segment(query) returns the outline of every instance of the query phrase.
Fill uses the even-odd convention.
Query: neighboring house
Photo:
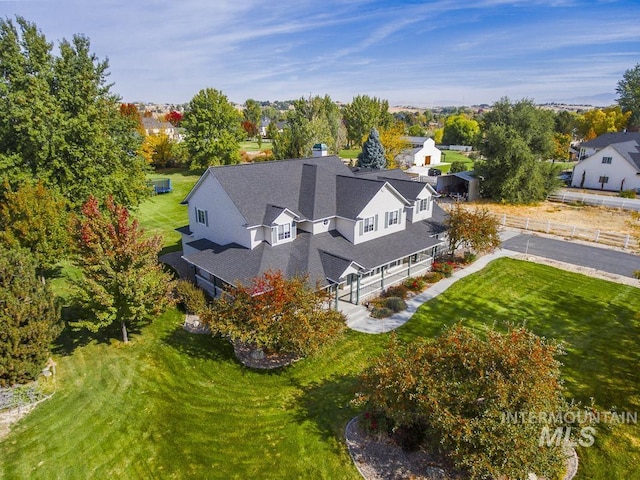
[[[434,201],[435,192],[428,184],[412,181],[401,170],[352,172],[336,155],[321,157],[208,168],[183,202],[189,208],[189,225],[181,228],[184,259],[193,266],[198,285],[215,297],[228,286],[244,283],[269,270],[280,270],[288,277],[307,275],[310,283],[337,293],[343,299],[354,303],[410,276],[424,273],[429,269],[436,251],[445,242],[439,237],[444,231],[444,212]]]
[[[397,156],[396,161],[401,166],[411,167],[438,166],[441,162],[441,151],[436,147],[435,142],[432,138],[424,137],[404,137],[413,147],[404,151]]]
[[[179,141],[181,138],[179,134],[178,129],[168,122],[162,122],[152,117],[142,117],[142,123],[143,127],[147,136],[152,135],[166,134],[171,140]]]
[[[604,134],[588,142],[581,144],[580,148],[579,163],[574,167],[571,186],[583,188],[616,191],[635,189],[640,189],[640,133],[630,132],[617,132]]]
[[[266,117],[262,117],[259,127],[259,133],[263,138],[267,138],[267,129],[269,125],[272,121]],[[277,121],[275,124],[278,132],[281,133],[286,125],[286,121]]]

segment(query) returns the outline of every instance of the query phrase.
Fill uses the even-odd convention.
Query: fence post
[[[599,240],[599,238],[600,230],[596,230],[595,240],[596,244]]]
[[[525,230],[528,230],[529,222],[529,218],[526,218],[525,226]]]
[[[624,246],[625,249],[628,248],[629,242],[630,240],[630,236],[627,234],[625,239]]]
[[[547,223],[547,227],[546,231],[547,235],[550,231],[550,223],[552,222],[548,221]]]
[[[572,229],[571,237],[573,238],[575,236],[576,226],[574,225]]]
[[[502,225],[505,226],[506,226],[506,218],[507,218],[506,214],[503,214]]]

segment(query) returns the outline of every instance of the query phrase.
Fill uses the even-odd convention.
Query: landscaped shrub
[[[386,307],[374,307],[370,315],[371,317],[379,319],[389,317],[393,314],[392,310]]]
[[[199,314],[206,308],[206,299],[204,291],[188,280],[181,279],[176,282],[175,290],[180,302],[188,313],[193,314]]]
[[[619,193],[619,194],[620,197],[625,198],[632,198],[630,199],[636,198],[636,192],[633,190],[624,190]]]
[[[432,271],[439,273],[448,278],[452,275],[453,271],[454,264],[449,261],[445,262],[433,262],[432,267]]]
[[[387,288],[384,294],[385,297],[395,297],[406,298],[408,291],[408,287],[402,284],[391,286],[391,287]]]
[[[410,278],[406,280],[405,279],[404,285],[407,289],[413,292],[420,292],[425,288],[426,284],[425,280],[421,278]]]
[[[632,275],[633,275],[634,278],[639,279],[640,279],[640,270],[635,270]]]
[[[435,283],[441,280],[443,277],[442,273],[433,271],[425,274],[422,278],[427,283]]]
[[[465,264],[469,264],[473,262],[477,259],[477,255],[475,253],[468,251],[464,252],[463,261]]]
[[[398,297],[389,297],[386,301],[386,307],[396,313],[406,309],[407,307],[406,303],[402,298]]]

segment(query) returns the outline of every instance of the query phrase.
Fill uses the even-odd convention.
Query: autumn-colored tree
[[[620,106],[600,108],[590,110],[579,116],[576,121],[578,133],[582,138],[586,139],[591,136],[596,137],[606,133],[622,131],[626,126],[632,112],[630,111],[623,113]]]
[[[0,387],[3,387],[34,380],[43,367],[46,360],[50,353],[51,344],[63,329],[60,317],[60,309],[55,297],[48,285],[41,282],[36,273],[37,262],[27,249],[10,249],[0,243]]]
[[[395,124],[387,128],[382,128],[379,133],[380,142],[384,149],[384,154],[387,161],[387,168],[391,169],[396,167],[395,160],[398,155],[404,150],[410,147],[410,143],[405,139],[404,126],[401,122],[396,122]]]
[[[318,350],[321,346],[336,340],[346,327],[344,315],[337,311],[328,309],[326,295],[308,286],[305,278],[299,277],[288,279],[283,276],[281,272],[268,272],[254,279],[247,285],[237,285],[210,305],[200,316],[209,325],[213,333],[229,337],[234,341],[240,341],[270,352],[289,353],[308,355]]]
[[[178,127],[180,124],[183,118],[183,114],[179,112],[174,110],[166,114],[164,118],[165,121],[171,123],[174,127]]]
[[[176,142],[164,133],[160,133],[146,136],[143,142],[142,149],[143,155],[148,162],[155,167],[165,167],[171,165],[176,159]]]
[[[136,124],[138,133],[140,133],[143,137],[145,134],[145,130],[142,123],[142,117],[136,105],[131,103],[122,103],[120,106],[120,115],[130,120]]]
[[[552,154],[554,160],[560,160],[564,161],[568,159],[570,154],[569,150],[571,145],[571,135],[556,132],[554,135],[554,143],[555,147]]]
[[[164,271],[158,262],[158,254],[163,245],[160,235],[148,237],[125,207],[114,203],[111,197],[107,198],[103,212],[96,197],[91,197],[82,207],[82,214],[77,220],[76,230],[77,263],[84,275],[76,284],[79,302],[86,313],[84,317],[74,322],[75,326],[84,327],[94,332],[120,321],[124,343],[128,341],[127,324],[141,321],[164,310],[169,303],[169,293],[173,287],[170,275]]]
[[[394,336],[384,354],[363,374],[360,393],[356,396],[356,403],[366,406],[369,416],[375,415],[411,448],[428,439],[431,448],[440,451],[451,459],[456,467],[465,473],[464,478],[526,478],[530,471],[548,478],[556,478],[564,468],[565,457],[561,446],[539,447],[541,424],[532,421],[507,421],[522,412],[552,412],[561,414],[572,409],[563,398],[559,361],[555,358],[563,352],[559,345],[540,337],[521,327],[512,327],[504,334],[490,329],[484,338],[457,323],[435,339],[419,339],[403,346]],[[579,428],[570,431],[575,438]]]
[[[252,138],[257,136],[258,134],[258,128],[256,124],[248,120],[246,120],[242,122],[242,127],[246,133],[248,138]]]
[[[499,235],[498,228],[499,223],[496,217],[490,213],[488,209],[480,207],[476,207],[472,210],[467,209],[459,203],[455,203],[449,211],[445,222],[450,253],[452,254],[459,248],[463,247],[477,253],[485,253],[493,251],[500,246],[501,242]]]
[[[0,242],[12,248],[21,247],[30,250],[34,256],[40,275],[45,270],[50,269],[67,255],[70,238],[68,226],[68,204],[60,194],[46,188],[42,182],[34,183],[26,182],[21,187],[14,191],[5,179],[2,195],[3,200],[0,204]]]

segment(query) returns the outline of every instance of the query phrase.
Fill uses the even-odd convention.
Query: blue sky
[[[51,42],[80,33],[90,37],[93,51],[101,58],[109,57],[112,87],[126,101],[186,103],[203,87],[219,88],[237,104],[251,97],[259,100],[292,99],[302,96],[329,94],[335,100],[348,102],[359,93],[388,99],[391,105],[429,106],[492,103],[505,95],[515,100],[526,97],[541,103],[552,101],[604,105],[614,102],[616,85],[625,71],[640,62],[640,1],[556,0],[478,0],[392,1],[349,0],[145,0],[32,0],[14,1],[0,0],[0,17],[20,15],[35,23]]]

